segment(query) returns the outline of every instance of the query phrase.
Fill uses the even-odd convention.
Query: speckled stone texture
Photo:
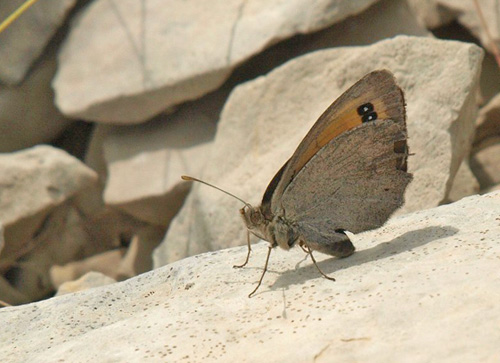
[[[366,361],[375,362],[401,361],[424,362],[493,362],[498,356],[500,316],[496,307],[500,297],[500,276],[497,269],[500,252],[500,191],[485,195],[466,198],[456,203],[395,218],[381,229],[354,236],[358,251],[352,256],[341,260],[320,254],[316,255],[320,268],[337,279],[335,283],[323,278],[299,248],[286,252],[278,249],[271,254],[270,269],[261,288],[252,299],[247,297],[260,275],[267,249],[266,243],[255,244],[249,266],[241,270],[235,270],[230,266],[243,261],[247,249],[240,247],[194,256],[120,283],[27,305],[0,309],[0,355],[3,362],[55,362],[61,359],[68,362],[132,362],[199,361],[298,362]]]

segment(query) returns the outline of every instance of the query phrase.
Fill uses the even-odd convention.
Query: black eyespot
[[[360,116],[366,115],[366,114],[371,112],[375,109],[374,108],[373,104],[369,103],[366,103],[358,107],[357,111]]]
[[[376,112],[373,112],[366,114],[362,116],[362,122],[364,123],[376,120],[378,116]]]
[[[374,111],[374,107],[372,103],[365,103],[357,108],[357,113],[361,116],[362,120],[363,123],[372,121],[376,120],[378,116],[376,112]]]

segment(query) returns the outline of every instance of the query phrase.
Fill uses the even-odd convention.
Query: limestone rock
[[[490,100],[480,111],[477,122],[477,126],[474,141],[474,147],[478,147],[478,146],[489,138],[500,137],[500,94],[498,94]]]
[[[220,86],[227,78],[235,66],[273,44],[299,33],[309,33],[319,30],[366,9],[376,0],[326,0],[316,1],[298,0],[291,2],[254,0],[178,1],[155,0],[142,3],[130,0],[115,2],[97,0],[87,6],[73,26],[59,56],[60,67],[54,83],[57,97],[57,105],[64,114],[89,120],[116,123],[134,123],[141,122],[176,104],[195,99]],[[107,54],[104,62],[103,51]]]
[[[58,290],[56,296],[59,296],[74,292],[87,290],[96,287],[108,285],[116,282],[115,280],[105,275],[98,272],[89,272],[77,280],[73,281],[66,282],[61,285]]]
[[[37,215],[41,221],[34,233],[26,236],[26,242],[22,245],[10,234],[11,238],[7,241],[13,252],[0,260],[0,271],[5,277],[5,288],[0,288],[0,299],[12,304],[24,303],[45,298],[54,292],[55,287],[66,281],[74,280],[90,270],[95,269],[95,264],[88,264],[89,256],[99,255],[106,251],[115,250],[124,244],[136,242],[125,264],[119,258],[115,265],[109,261],[101,261],[103,271],[112,270],[116,276],[122,276],[123,265],[127,267],[126,272],[136,271],[131,267],[150,265],[151,256],[143,256],[154,247],[148,237],[152,237],[152,233],[148,234],[148,227],[143,223],[121,212],[105,206],[102,200],[102,190],[96,185],[81,191],[61,204]],[[87,266],[87,271],[83,268],[75,269],[74,267],[61,270],[72,274],[60,273],[55,280],[49,273],[54,265],[66,265],[73,261],[79,261],[75,264]],[[33,230],[34,218],[25,218],[12,228],[16,231],[22,229]],[[158,244],[162,237],[156,236],[154,246]]]
[[[496,185],[500,184],[500,94],[495,97],[486,105],[482,108],[478,118],[476,132],[473,149],[471,153],[471,164],[472,170],[479,180],[482,192],[490,190]]]
[[[483,193],[491,193],[489,192],[499,191],[500,189],[500,183],[497,184],[492,186],[483,191]]]
[[[68,12],[75,4],[77,0],[61,0],[57,1],[41,1],[35,4],[5,30],[0,35],[0,68],[0,79],[3,84],[17,84],[21,82],[34,62],[40,55],[53,35],[63,22]],[[9,15],[27,1],[23,0],[11,0],[0,2],[0,19],[4,20]]]
[[[13,222],[59,204],[73,195],[96,182],[96,177],[95,173],[78,160],[59,149],[44,145],[40,145],[32,148],[17,152],[0,155],[2,198],[1,196],[0,218],[4,225],[9,225]]]
[[[477,109],[475,99],[482,55],[482,51],[476,45],[423,38],[401,36],[366,47],[348,47],[319,51],[294,59],[265,76],[237,87],[232,93],[224,108],[210,157],[201,179],[214,184],[240,197],[253,205],[258,205],[269,182],[282,165],[292,154],[301,140],[322,112],[346,89],[370,71],[382,68],[392,70],[406,95],[410,151],[416,155],[410,157],[409,167],[415,178],[407,189],[405,211],[432,207],[447,199],[454,178],[460,165],[469,152],[474,130],[474,122]],[[245,229],[238,212],[241,203],[217,191],[202,185],[196,185],[170,227],[165,240],[155,252],[154,259],[155,267],[190,255],[245,243]]]
[[[451,22],[455,19],[457,15],[452,11],[448,8],[441,5],[441,2],[434,0],[408,0],[409,4],[419,20],[423,25],[432,29]]]
[[[159,226],[167,226],[182,205],[190,186],[180,180],[180,174],[200,174],[204,167],[209,153],[210,144],[214,137],[217,118],[225,97],[214,95],[184,106],[173,114],[162,116],[145,124],[130,126],[116,126],[107,130],[102,143],[107,167],[107,179],[104,195],[105,204],[116,207],[141,220]]]
[[[481,104],[488,102],[498,94],[500,93],[500,76],[499,67],[497,62],[492,54],[486,53],[484,58],[481,72],[480,87],[481,95],[483,100],[482,100]]]
[[[55,265],[50,268],[49,278],[52,286],[56,288],[60,288],[64,284],[80,279],[86,274],[90,272],[98,272],[103,274],[114,280],[123,280],[151,270],[152,266],[152,251],[160,242],[165,233],[164,229],[153,226],[143,226],[141,227],[136,227],[128,248],[117,248],[100,253],[94,255],[83,259],[76,260],[74,259],[64,265]],[[79,286],[80,282],[75,285]]]
[[[120,262],[118,277],[120,280],[132,277],[151,270],[153,265],[152,260],[152,255],[154,250],[161,242],[165,234],[165,229],[154,226],[148,226],[136,231],[125,254]]]
[[[320,269],[336,278],[335,282],[323,278],[300,248],[273,251],[268,272],[260,289],[252,299],[246,298],[260,276],[267,249],[267,243],[255,244],[249,266],[238,271],[231,267],[245,258],[246,246],[191,257],[126,281],[82,292],[62,296],[24,306],[5,308],[0,311],[0,357],[9,362],[56,361],[62,357],[68,361],[213,361],[231,362],[244,360],[252,362],[364,361],[377,362],[399,361],[480,362],[491,360],[498,352],[500,318],[495,307],[498,302],[500,237],[500,192],[465,198],[459,202],[394,218],[383,228],[354,236],[358,251],[349,258],[339,259],[316,253]]]
[[[0,152],[10,152],[33,146],[34,145],[51,141],[59,135],[70,123],[54,106],[54,93],[50,84],[56,70],[55,56],[53,51],[41,60],[22,83],[16,86],[0,85]],[[8,54],[1,51],[2,43],[0,39],[0,54]],[[5,57],[0,57],[0,62],[5,61]],[[1,6],[8,2],[2,2]]]
[[[2,250],[4,246],[4,233],[2,224],[0,222],[0,255],[2,251]]]
[[[96,184],[97,178],[96,174],[77,159],[58,149],[48,146],[41,145],[22,151],[0,155],[0,220],[4,226],[5,246],[0,257],[3,260],[15,260],[33,246],[28,245],[51,210],[84,189]]]
[[[382,0],[372,5],[365,11],[359,14],[347,18],[323,30],[308,36],[306,41],[298,43],[299,47],[304,47],[304,53],[324,48],[343,46],[362,45],[368,45],[384,39],[390,38],[399,35],[432,36],[430,32],[418,22],[418,20],[412,12],[406,1]]]
[[[468,159],[464,159],[461,164],[456,174],[454,179],[449,193],[447,199],[443,202],[454,202],[459,200],[467,196],[470,196],[478,193],[480,190],[479,182],[473,173],[470,167]]]
[[[125,247],[118,249],[108,251],[92,256],[80,261],[71,262],[63,266],[53,266],[50,271],[50,278],[53,285],[58,288],[65,283],[79,279],[86,274],[90,272],[98,272],[116,280],[118,276],[118,269],[121,261],[126,251]]]
[[[28,303],[32,301],[30,297],[23,294],[16,289],[11,285],[7,279],[0,275],[0,289],[1,293],[0,300],[0,308],[5,304],[15,305]]]
[[[113,131],[115,127],[111,125],[101,124],[96,124],[91,134],[88,146],[86,152],[84,162],[85,160],[85,164],[92,168],[99,176],[99,178],[103,184],[103,190],[104,188],[104,184],[108,177],[107,165],[104,156],[104,152],[103,145],[104,141],[109,134]]]
[[[481,190],[486,190],[500,183],[500,137],[490,138],[486,141],[482,143],[480,148],[476,148],[471,158],[471,164],[473,172],[478,178],[480,182]]]
[[[87,215],[84,207],[72,200],[54,209],[48,215],[34,237],[29,241],[29,245],[37,247],[27,251],[6,271],[5,275],[9,277],[9,281],[14,288],[32,300],[38,300],[51,294],[59,284],[55,285],[49,273],[53,265],[64,265],[71,261],[80,260],[115,249],[120,245],[120,238],[124,238],[124,230],[118,215],[111,215],[104,210],[98,212],[94,215]],[[108,261],[102,264],[109,268],[114,265]],[[79,277],[84,273],[80,273],[67,280],[73,280]],[[111,269],[118,270],[118,264]]]
[[[480,10],[485,19],[488,29],[486,30],[480,21],[480,17],[474,1],[464,0],[409,0],[410,3],[417,16],[424,24],[430,28],[435,28],[439,26],[455,20],[465,27],[477,38],[478,38],[483,46],[491,51],[491,45],[487,35],[488,30],[497,45],[500,40],[500,29],[498,26],[500,19],[500,14],[497,0],[482,0],[477,2],[480,6]]]

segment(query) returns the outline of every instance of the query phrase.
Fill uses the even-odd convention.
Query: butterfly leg
[[[312,253],[312,251],[308,246],[304,244],[303,246],[301,243],[301,247],[310,255],[313,262],[313,263],[322,276],[329,280],[336,281],[335,278],[329,276],[324,273],[319,267]],[[305,249],[304,247],[305,245]]]
[[[263,280],[264,276],[267,271],[268,264],[271,252],[273,248],[272,246],[269,246],[268,254],[267,255],[265,264],[263,272],[257,285],[253,291],[247,296],[250,298],[251,298],[253,294],[257,291],[261,284]]]
[[[248,229],[247,232],[247,243],[248,249],[246,259],[244,263],[240,265],[233,265],[233,268],[241,268],[245,266],[246,266],[249,261],[249,259],[251,251],[250,237],[250,233]]]

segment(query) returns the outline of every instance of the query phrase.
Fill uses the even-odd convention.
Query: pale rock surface
[[[82,291],[97,287],[104,286],[112,284],[117,281],[101,273],[97,272],[89,272],[77,280],[63,283],[59,288],[55,296],[59,296],[80,291]]]
[[[486,52],[483,60],[480,79],[480,86],[481,100],[480,104],[483,104],[487,102],[500,91],[500,73],[498,70],[498,64],[493,54]],[[470,33],[470,31],[460,24],[456,22],[452,22],[452,23],[444,25],[434,30],[434,34],[441,39],[462,41],[468,43],[477,43],[477,39]],[[471,0],[472,4],[475,0]]]
[[[29,69],[42,52],[51,38],[62,23],[70,9],[74,6],[77,0],[59,0],[55,1],[40,1],[32,6],[5,30],[0,35],[0,68],[0,79],[3,84],[19,84],[24,78]],[[0,2],[0,19],[4,20],[8,16],[23,4],[27,0],[11,0]]]
[[[267,243],[256,244],[248,267],[236,271],[231,265],[244,261],[246,246],[194,256],[123,282],[22,306],[0,309],[0,357],[9,362],[43,361],[52,362],[62,359],[73,362],[94,361],[158,362],[167,361],[327,362],[337,361],[494,362],[498,351],[500,317],[496,308],[500,294],[500,276],[497,272],[500,249],[500,192],[486,195],[464,198],[459,202],[394,218],[382,228],[354,236],[357,252],[349,258],[339,259],[317,253],[316,258],[323,271],[335,277],[337,282],[324,279],[299,247],[287,252],[278,249],[271,254],[270,268],[259,291],[251,300],[247,296],[260,276],[267,249]]]
[[[107,178],[104,194],[106,204],[116,207],[141,220],[156,225],[166,227],[180,208],[189,190],[189,185],[181,182],[180,175],[185,174],[200,175],[205,165],[214,134],[219,113],[227,94],[221,95],[217,92],[199,100],[183,106],[175,113],[161,116],[147,123],[131,126],[115,126],[107,129],[102,144],[107,170]]]
[[[237,65],[271,45],[299,33],[310,33],[326,27],[364,10],[376,0],[321,0],[313,3],[306,0],[282,1],[246,0],[186,1],[166,1],[156,0],[145,2],[126,0],[115,2],[98,0],[91,3],[74,22],[69,35],[59,55],[60,68],[54,82],[57,105],[64,114],[89,120],[114,123],[136,123],[141,122],[176,104],[195,99],[220,86]]]
[[[10,152],[33,146],[33,145],[51,141],[61,133],[70,123],[57,109],[54,104],[54,93],[50,84],[56,70],[55,52],[53,50],[41,60],[22,83],[16,86],[0,85],[0,152]],[[0,54],[6,54],[1,51],[2,42],[0,39]],[[4,59],[3,55],[0,59],[0,64]]]
[[[323,30],[308,36],[307,40],[299,45],[304,47],[303,53],[325,48],[342,46],[363,45],[367,45],[385,39],[400,35],[431,36],[430,32],[418,22],[418,20],[406,1],[394,0],[382,0],[377,2],[361,13],[347,18]]]
[[[104,252],[79,261],[71,262],[63,266],[54,265],[50,270],[50,279],[54,287],[58,288],[65,283],[79,279],[86,274],[90,272],[98,272],[107,276],[115,280],[118,278],[118,270],[121,261],[126,251],[125,247]]]
[[[481,190],[487,190],[493,186],[500,183],[500,137],[490,138],[482,143],[481,147],[476,148],[471,158],[471,164],[473,172],[478,178],[480,182]]]
[[[2,250],[4,246],[4,230],[2,225],[0,222],[0,255],[2,251]]]
[[[451,22],[456,18],[456,14],[448,10],[448,8],[441,6],[441,1],[437,0],[407,0],[410,6],[421,23],[425,26],[432,29]]]
[[[294,59],[265,76],[237,87],[232,93],[223,111],[210,158],[201,178],[238,196],[253,205],[258,205],[269,182],[282,165],[292,154],[301,140],[322,112],[345,90],[363,76],[372,70],[386,68],[392,71],[406,95],[410,151],[416,155],[410,157],[409,167],[415,178],[407,189],[405,211],[434,207],[447,198],[457,170],[470,149],[477,107],[475,99],[482,55],[481,49],[474,45],[456,42],[413,37],[400,36],[368,47],[350,47],[319,51]],[[245,229],[238,212],[242,203],[204,185],[196,185],[170,227],[165,240],[155,252],[154,265],[160,266],[184,257],[207,251],[245,243]]]
[[[1,301],[8,302],[12,304],[20,304],[29,302],[30,300],[29,298],[21,293],[11,286],[7,280],[2,276],[0,274],[0,289],[1,293],[0,300],[0,307],[1,305]],[[4,245],[3,228],[0,223],[0,255]]]
[[[165,233],[165,229],[154,226],[144,226],[140,227],[136,227],[128,248],[117,248],[82,259],[74,260],[62,266],[56,264],[50,268],[49,278],[52,286],[58,288],[62,285],[79,279],[90,272],[99,272],[115,280],[123,280],[148,271],[152,269],[152,253],[154,249],[161,241]]]
[[[471,158],[471,164],[472,170],[479,180],[482,191],[487,191],[500,183],[500,94],[495,97],[486,105],[481,110],[477,122],[477,126]]]
[[[468,159],[464,159],[461,164],[453,180],[453,183],[449,192],[447,199],[443,201],[445,203],[457,201],[464,197],[477,194],[480,190],[479,182],[470,167]]]
[[[155,248],[159,245],[163,238],[165,233],[165,229],[154,226],[148,226],[137,231],[132,238],[126,253],[120,262],[120,265],[118,269],[118,279],[123,280],[151,270],[153,266],[152,259],[152,255]]]
[[[49,213],[44,222],[29,244],[37,247],[22,256],[7,273],[11,284],[20,292],[34,300],[44,298],[53,292],[55,287],[50,277],[49,272],[52,266],[66,264],[71,261],[80,260],[118,247],[124,230],[117,215],[111,215],[103,210],[94,215],[88,215],[83,207],[75,200],[70,200]],[[109,269],[112,264],[102,262]],[[118,265],[114,267],[115,271]]]
[[[108,174],[106,162],[104,156],[104,152],[103,145],[104,141],[109,134],[116,128],[112,125],[100,124],[95,124],[91,134],[85,155],[84,161],[86,165],[93,169],[98,175],[104,190],[104,182],[108,179]]]
[[[483,100],[482,104],[488,102],[500,93],[500,75],[498,63],[496,61],[494,56],[490,53],[486,53],[484,58],[482,67],[480,83],[481,95]]]
[[[0,275],[0,289],[1,293],[0,300],[0,306],[4,305],[1,302],[12,305],[18,305],[28,303],[32,301],[30,297],[23,294],[16,289],[11,285],[7,279]]]
[[[487,188],[487,189],[482,192],[485,193],[485,194],[490,192],[499,191],[500,189],[500,183],[497,184],[492,186],[493,187]]]
[[[476,125],[476,132],[474,140],[474,147],[478,147],[481,143],[489,138],[494,137],[500,136],[500,94],[498,94],[494,97],[480,110]]]
[[[145,224],[121,212],[108,207],[103,204],[101,190],[96,184],[79,192],[61,204],[56,206],[46,213],[40,213],[42,222],[36,230],[28,239],[24,246],[15,250],[12,256],[8,256],[0,261],[0,271],[7,279],[0,290],[0,298],[12,304],[18,304],[45,298],[54,292],[56,286],[65,281],[76,279],[86,272],[81,267],[79,273],[65,274],[65,278],[60,278],[54,283],[49,272],[53,265],[64,265],[71,261],[79,261],[108,250],[113,250],[130,240],[137,239],[140,245],[128,260],[127,267],[133,262],[134,266],[140,263],[141,258],[150,264],[151,256],[143,256],[148,251],[152,251],[153,245],[147,238],[153,235],[143,232],[148,230]],[[115,264],[101,260],[104,270],[111,268],[118,275],[122,275],[121,258]],[[24,220],[16,224],[16,229],[29,227],[34,228]],[[162,237],[156,236],[154,246],[158,244]],[[141,238],[134,238],[135,234]],[[28,218],[28,222],[34,222]],[[90,270],[95,269],[92,265]]]
[[[487,35],[487,31],[481,23],[478,11],[475,5],[475,1],[467,0],[408,0],[417,17],[429,28],[435,28],[455,20],[469,30],[475,37],[479,39],[482,45],[490,51],[493,50]],[[498,0],[481,0],[477,1],[480,6],[480,10],[484,17],[489,31],[494,41],[498,44],[500,40],[500,28],[498,25],[500,21],[500,14]]]
[[[49,146],[41,145],[17,152],[5,154],[0,154],[0,220],[4,228],[5,245],[1,255],[0,260],[16,260],[34,247],[30,243],[51,210],[83,190],[96,184],[97,180],[96,174],[77,159],[63,151]]]

